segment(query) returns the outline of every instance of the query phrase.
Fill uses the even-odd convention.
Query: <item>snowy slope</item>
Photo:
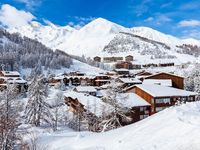
[[[22,36],[26,36],[33,39],[36,39],[41,42],[45,45],[53,49],[56,49],[58,45],[64,41],[67,38],[74,32],[77,30],[69,26],[62,26],[64,27],[57,26],[49,22],[48,21],[46,25],[43,25],[35,21],[34,21],[29,24],[29,25],[8,29],[8,31],[12,33],[19,32]]]
[[[105,45],[106,45],[120,32],[126,32],[130,30],[126,28],[106,20],[102,18],[99,18],[91,22],[83,27],[78,31],[73,33],[68,39],[65,39],[65,41],[59,45],[57,45],[57,48],[62,50],[67,49],[65,50],[70,50],[70,53],[81,56],[82,55],[90,56],[94,56],[101,52]]]
[[[44,133],[40,135],[41,139],[40,140],[43,145],[48,145],[49,150],[63,150],[67,149],[72,150],[170,150],[200,150],[200,140],[199,142],[200,134],[200,102],[193,102],[176,107],[172,107],[167,109],[139,122],[122,128],[107,132],[103,133],[89,133],[81,132],[80,134],[75,132],[64,131],[55,133]]]
[[[93,57],[97,55],[102,55],[103,50],[115,37],[119,37],[122,33],[120,32],[129,33],[158,42],[162,43],[171,48],[173,50],[168,53],[173,53],[177,45],[187,44],[196,45],[200,46],[200,41],[193,39],[180,39],[170,35],[165,34],[150,28],[146,27],[142,27],[126,28],[102,18],[97,18],[84,26],[78,30],[72,28],[68,26],[60,27],[55,25],[51,23],[47,23],[47,25],[43,25],[37,22],[33,21],[29,25],[16,28],[11,28],[7,31],[14,32],[18,32],[22,34],[31,38],[37,39],[44,44],[49,47],[53,49],[59,49],[64,51],[70,54],[82,56],[83,55]],[[143,50],[144,48],[149,49],[149,47],[143,44],[140,39],[135,43],[140,46],[139,51]],[[124,45],[129,41],[124,40]],[[127,50],[124,54],[126,55]]]

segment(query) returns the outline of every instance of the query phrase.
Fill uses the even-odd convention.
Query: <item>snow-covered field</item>
[[[101,133],[79,132],[75,132],[69,129],[62,130],[52,133],[53,132],[43,131],[38,133],[38,136],[40,144],[47,147],[48,150],[112,150],[170,150],[200,150],[200,102],[192,102],[180,106],[176,106],[166,109],[165,110],[134,124],[107,132]]]

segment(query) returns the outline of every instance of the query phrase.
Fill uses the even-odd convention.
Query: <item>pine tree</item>
[[[32,81],[30,86],[29,87],[29,99],[25,110],[26,118],[27,123],[30,123],[36,125],[34,126],[39,126],[41,125],[41,121],[48,122],[46,123],[51,123],[52,121],[52,116],[50,112],[50,106],[46,101],[45,103],[45,99],[47,96],[47,86],[45,82],[44,84],[44,80],[43,75],[38,75],[40,76],[35,76]]]

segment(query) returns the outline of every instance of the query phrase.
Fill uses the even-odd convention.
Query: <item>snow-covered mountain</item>
[[[63,27],[57,26],[49,22],[45,22],[48,24],[44,25],[43,25],[38,22],[34,21],[29,24],[29,25],[18,27],[8,29],[9,32],[13,33],[18,32],[24,36],[26,36],[33,39],[36,39],[44,44],[49,47],[53,49],[56,49],[58,45],[64,41],[67,38],[74,32],[77,30],[69,26],[61,26]]]
[[[172,55],[175,59],[176,55],[175,56],[174,52],[185,53],[187,51],[182,47],[176,48],[184,44],[196,46],[194,45],[200,46],[200,41],[193,39],[180,39],[170,35],[165,34],[150,28],[146,27],[140,27],[126,28],[102,18],[99,18],[92,21],[78,30],[68,26],[61,27],[48,23],[47,25],[43,25],[35,21],[26,26],[16,28],[8,29],[8,31],[12,32],[18,32],[25,36],[36,39],[52,49],[59,49],[64,51],[70,54],[77,55],[81,56],[82,55],[93,57],[97,55],[103,56],[106,55],[111,55],[111,53],[106,53],[109,52],[104,50],[112,43],[117,43],[112,41],[118,39],[123,40],[123,43],[115,45],[116,51],[117,52],[121,51],[120,55],[127,55],[128,50],[132,55],[139,51],[139,52],[150,49],[148,53],[152,53],[156,54],[158,51],[154,51],[155,48],[160,50],[161,54],[163,53],[167,56]],[[137,40],[134,40],[135,44],[133,45],[139,45],[136,47],[130,46],[130,44],[133,44],[130,38],[124,38],[124,34],[121,33],[128,33],[137,36]],[[126,51],[122,52],[121,47],[128,47]],[[160,49],[159,45],[164,45],[164,48]],[[145,40],[141,38],[149,39],[150,40]],[[155,47],[152,50],[152,45]]]

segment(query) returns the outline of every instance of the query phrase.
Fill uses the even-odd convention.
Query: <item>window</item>
[[[140,112],[142,112],[146,110],[146,107],[140,107]]]
[[[149,115],[140,115],[140,120],[147,118]]]
[[[163,110],[167,107],[156,107],[156,112],[158,112]]]
[[[168,103],[170,103],[170,98],[160,98],[155,100],[157,104]]]

